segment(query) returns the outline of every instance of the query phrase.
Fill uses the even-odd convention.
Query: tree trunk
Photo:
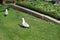
[[[60,5],[60,0],[56,0],[56,4],[55,2],[56,5]]]

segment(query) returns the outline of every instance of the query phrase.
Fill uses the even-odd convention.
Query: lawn
[[[15,10],[11,8],[10,8],[8,16],[4,16],[4,12],[0,12],[0,40],[60,40],[60,25],[55,24],[50,22],[46,22],[46,21],[40,19],[30,15],[20,11]],[[21,27],[20,25],[21,25],[22,20],[20,20],[24,17],[27,22],[29,23],[30,27],[29,29]]]

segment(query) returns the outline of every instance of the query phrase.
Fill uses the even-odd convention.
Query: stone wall
[[[14,9],[25,12],[28,14],[32,15],[36,17],[40,18],[49,22],[54,22],[52,23],[60,24],[60,21],[53,18],[49,16],[42,14],[32,10],[19,6],[11,4],[10,4],[12,7]]]

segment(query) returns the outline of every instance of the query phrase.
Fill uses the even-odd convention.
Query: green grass
[[[8,16],[5,17],[4,14],[4,12],[0,12],[0,40],[60,40],[60,25],[57,25],[53,23],[44,21],[45,20],[42,20],[30,15],[23,12],[12,9],[10,9],[9,12]],[[20,26],[21,24],[21,20],[22,22],[21,18],[23,18],[23,16],[28,23],[29,23],[30,27],[30,29],[20,27],[22,26]]]

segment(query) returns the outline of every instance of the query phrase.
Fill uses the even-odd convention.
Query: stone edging
[[[13,7],[12,8],[22,11],[26,12],[32,15],[45,20],[48,21],[58,24],[60,24],[60,21],[55,19],[51,17],[40,13],[32,10],[28,9],[24,7],[18,6],[19,5],[9,4]]]

